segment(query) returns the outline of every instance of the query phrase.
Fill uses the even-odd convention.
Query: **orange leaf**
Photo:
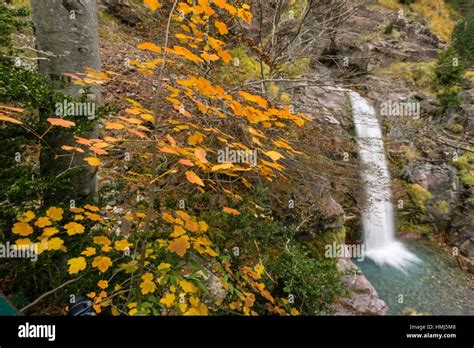
[[[191,161],[187,159],[182,159],[178,161],[180,162],[179,163],[184,165],[187,166],[192,166],[190,167],[194,166],[194,163]]]
[[[60,118],[49,118],[46,120],[54,126],[58,126],[66,128],[71,128],[69,127],[75,126],[75,123],[70,121],[65,120]]]
[[[80,144],[89,146],[92,145],[92,141],[88,139],[82,138],[77,136],[73,137],[75,138],[77,143]]]
[[[188,59],[195,62],[203,62],[203,59],[193,54],[192,52],[185,48],[180,46],[174,46],[172,53],[183,56]]]
[[[199,177],[199,176],[192,171],[187,171],[185,174],[187,178],[188,181],[192,183],[196,184],[200,186],[205,186],[203,182]]]
[[[80,153],[84,153],[84,150],[80,149],[82,148],[67,146],[68,145],[63,145],[61,148],[66,151],[74,151]]]
[[[0,120],[3,121],[4,121],[17,124],[23,124],[22,122],[13,118],[6,116],[0,114]]]
[[[239,92],[240,95],[247,100],[255,103],[259,105],[260,107],[265,108],[269,105],[268,104],[266,100],[259,96],[250,94],[246,92],[240,91],[242,92]]]
[[[218,54],[225,63],[229,63],[231,59],[231,55],[226,51],[222,50],[220,50],[217,52]]]
[[[24,109],[13,107],[2,105],[0,105],[0,109],[8,110],[11,111],[18,112],[20,113],[24,111]]]
[[[146,138],[146,135],[143,133],[139,131],[133,129],[129,129],[131,130],[128,130],[128,132],[137,136],[141,138]]]
[[[194,155],[195,153],[196,159],[197,157],[199,161],[204,164],[208,163],[208,161],[206,157],[206,151],[202,149],[196,149]]]
[[[190,245],[188,241],[188,237],[184,236],[181,237],[173,240],[169,245],[169,250],[176,253],[176,254],[180,256],[184,256],[187,250],[188,248],[189,250]]]
[[[221,35],[226,35],[228,33],[228,29],[226,24],[220,21],[216,20],[214,23],[215,26],[218,30]]]
[[[137,48],[143,50],[148,50],[153,52],[160,53],[161,52],[161,48],[158,46],[150,42],[145,42],[138,45]]]
[[[224,212],[234,215],[240,215],[240,212],[238,210],[227,207],[224,207],[223,210]]]
[[[125,128],[125,126],[123,124],[115,122],[107,122],[105,128],[108,130],[119,130]]]
[[[155,11],[162,6],[161,5],[157,0],[144,0],[144,4],[154,12]]]

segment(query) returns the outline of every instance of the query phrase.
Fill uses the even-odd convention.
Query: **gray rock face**
[[[380,299],[377,292],[360,270],[349,258],[340,258],[338,261],[338,269],[342,275],[342,281],[350,292],[349,297],[342,297],[331,307],[334,312],[333,315],[386,315],[388,311],[388,307],[384,301]]]
[[[320,198],[313,202],[309,208],[305,213],[307,215],[306,222],[300,231],[299,237],[303,240],[312,240],[317,237],[314,231],[329,232],[340,232],[344,227],[344,211],[340,205],[329,195]]]
[[[450,165],[444,163],[440,164],[433,164],[420,161],[414,161],[403,168],[404,175],[408,181],[419,184],[431,192],[436,198],[446,200],[451,200],[455,198],[459,195],[459,189],[457,179],[457,169]]]

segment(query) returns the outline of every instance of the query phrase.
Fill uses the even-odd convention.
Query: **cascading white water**
[[[365,255],[378,264],[387,264],[402,269],[408,265],[419,260],[416,256],[411,253],[395,238],[394,217],[394,212],[391,200],[390,174],[388,168],[385,155],[381,129],[374,110],[367,100],[354,91],[348,91],[351,100],[353,117],[355,126],[360,159],[363,165],[361,176],[364,182],[366,199],[366,206],[362,214],[364,237]]]

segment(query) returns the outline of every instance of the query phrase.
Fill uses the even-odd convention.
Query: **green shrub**
[[[474,66],[474,11],[471,11],[467,16],[456,25],[454,29],[452,34],[453,40],[453,45],[456,50],[459,54],[461,59],[466,66],[470,67]]]
[[[269,272],[275,277],[283,297],[289,298],[293,295],[296,308],[300,308],[301,314],[312,315],[329,314],[328,307],[338,295],[342,294],[343,290],[340,280],[339,274],[336,267],[336,259],[315,259],[308,256],[309,252],[300,246],[289,246],[281,255],[270,262],[268,266]]]
[[[458,96],[459,91],[460,93],[460,86],[464,78],[465,68],[456,50],[452,46],[439,55],[435,71],[437,90],[437,95],[440,102],[443,107],[452,106],[458,107],[460,103]]]

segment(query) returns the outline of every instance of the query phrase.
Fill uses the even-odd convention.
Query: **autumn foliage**
[[[135,166],[140,171],[128,170],[129,192],[145,193],[145,202],[132,206],[124,218],[131,228],[126,234],[115,232],[120,218],[91,204],[78,207],[61,205],[22,212],[11,229],[18,246],[37,242],[40,255],[68,255],[62,269],[72,277],[97,279],[96,285],[87,289],[87,296],[92,299],[96,313],[106,312],[115,315],[206,315],[213,312],[252,315],[267,313],[294,315],[300,313],[287,300],[271,294],[265,286],[266,268],[258,259],[244,266],[233,267],[232,256],[213,243],[214,227],[185,209],[169,210],[160,203],[162,192],[170,191],[222,194],[229,200],[219,208],[228,216],[240,216],[243,196],[261,181],[271,182],[278,178],[285,178],[285,160],[303,155],[286,140],[285,132],[294,127],[301,127],[311,119],[307,116],[273,104],[253,90],[228,90],[209,77],[208,71],[214,65],[224,65],[232,69],[232,56],[227,49],[226,36],[240,25],[247,25],[253,20],[249,4],[233,5],[226,0],[188,0],[175,3],[171,9],[168,5],[170,23],[167,27],[166,38],[156,42],[143,42],[136,47],[155,56],[151,61],[129,61],[143,76],[153,76],[161,87],[153,100],[138,101],[131,98],[119,101],[123,107],[119,113],[104,120],[100,138],[90,139],[75,135],[76,145],[62,145],[65,156],[82,155],[89,166],[100,168],[101,175],[107,175],[116,160],[109,155],[117,149],[125,149],[137,162]],[[126,78],[117,72],[89,70],[85,73],[67,74],[75,83],[84,86],[121,82]],[[218,151],[224,148],[257,152],[258,163],[220,163],[217,159]],[[21,109],[1,106],[0,121],[24,128],[39,137],[44,138],[20,119]],[[48,118],[49,125],[46,132],[55,127],[73,130],[76,123],[62,118]],[[216,276],[226,293],[224,297],[213,298],[206,289]],[[144,0],[144,5],[152,12],[165,10],[157,0]],[[165,79],[166,74],[180,74],[174,79]],[[253,309],[259,303],[259,311]]]

